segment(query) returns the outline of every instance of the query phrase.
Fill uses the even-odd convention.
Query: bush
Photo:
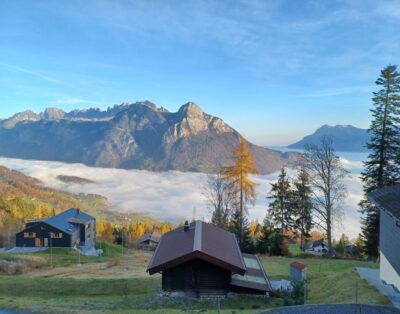
[[[297,281],[292,283],[292,289],[286,292],[283,297],[285,307],[286,306],[299,305],[303,305],[304,303],[304,296],[305,282],[303,281]]]

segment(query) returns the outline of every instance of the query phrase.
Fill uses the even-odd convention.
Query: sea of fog
[[[0,158],[0,165],[20,171],[25,174],[39,179],[47,186],[75,193],[93,193],[105,196],[116,210],[126,212],[135,212],[150,216],[160,220],[175,222],[185,219],[191,219],[194,210],[198,219],[209,220],[211,213],[202,194],[202,189],[206,180],[206,174],[174,171],[162,172],[152,172],[141,170],[128,170],[109,168],[101,168],[89,167],[82,164],[71,164],[58,162],[27,160],[8,158]],[[344,232],[354,239],[360,231],[360,218],[357,205],[362,196],[362,186],[359,176],[362,166],[362,161],[366,159],[366,153],[339,153],[344,165],[351,172],[346,181],[348,188],[348,195],[343,204],[344,216],[341,223],[336,225],[334,231],[335,237]],[[257,197],[254,207],[249,208],[249,215],[252,220],[256,218],[261,221],[265,216],[268,202],[267,198],[271,185],[277,178],[277,173],[257,176],[253,178],[257,184]],[[55,178],[59,175],[76,176],[89,179],[95,182],[90,184],[64,183]],[[289,170],[289,175],[294,176],[293,172]]]

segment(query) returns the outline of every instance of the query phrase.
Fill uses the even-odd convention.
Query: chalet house
[[[400,185],[396,185],[394,186],[387,187],[371,192],[368,196],[369,200],[380,209],[380,276],[381,280],[388,284],[393,285],[400,292]]]
[[[190,224],[186,222],[184,226],[176,229],[163,235],[150,262],[147,270],[150,275],[162,272],[162,289],[167,292],[178,291],[192,296],[225,295],[230,291],[239,293],[258,294],[268,294],[271,290],[271,285],[257,256],[241,253],[236,238],[233,234],[210,224],[198,220]]]
[[[160,238],[160,234],[154,231],[155,232],[149,233],[147,233],[140,237],[138,241],[139,247],[144,249],[155,250],[159,242]]]
[[[323,239],[319,239],[321,240],[314,241],[312,245],[310,250],[314,252],[317,252],[324,253],[328,252],[327,244]]]
[[[76,208],[72,208],[50,218],[32,220],[27,222],[25,227],[26,228],[16,234],[16,246],[21,247],[79,247],[77,246],[93,247],[95,243],[96,231],[96,222],[95,218],[83,212]]]

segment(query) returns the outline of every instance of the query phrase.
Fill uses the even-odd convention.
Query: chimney
[[[76,215],[77,217],[80,213],[80,209],[78,208],[76,208]]]
[[[187,220],[186,219],[184,226],[184,232],[188,232],[189,230],[189,224]]]

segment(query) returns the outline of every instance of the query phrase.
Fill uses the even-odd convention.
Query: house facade
[[[28,221],[24,229],[16,234],[16,247],[78,247],[80,246],[93,247],[95,243],[96,233],[96,222],[95,218],[83,212],[76,208],[71,208],[55,216],[45,219],[40,219]]]
[[[380,209],[380,238],[379,242],[380,248],[380,278],[387,284],[393,285],[396,289],[400,291],[400,185],[396,185],[376,190],[368,195],[369,200]]]
[[[139,238],[138,243],[140,248],[150,250],[155,250],[159,242],[160,238],[160,234],[154,231],[154,232],[145,234],[141,237]]]
[[[312,245],[310,250],[314,252],[325,253],[329,252],[328,251],[327,247],[327,243],[322,239],[319,240],[315,241],[314,241]]]
[[[163,235],[151,260],[147,270],[150,275],[161,272],[162,276],[162,289],[167,292],[178,291],[194,296],[213,295],[226,295],[229,291],[262,294],[266,294],[271,291],[270,284],[268,279],[260,262],[256,256],[241,253],[235,236],[231,233],[212,225],[201,221],[197,221],[174,230]]]

